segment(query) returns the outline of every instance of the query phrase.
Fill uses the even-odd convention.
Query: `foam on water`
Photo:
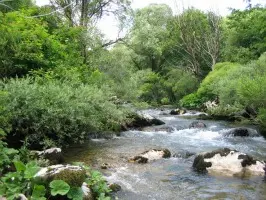
[[[147,185],[146,181],[138,175],[129,170],[130,169],[126,166],[127,167],[121,167],[116,169],[116,172],[112,173],[112,175],[110,176],[105,177],[108,182],[113,183],[118,183],[125,187],[128,190],[134,192],[136,192],[136,188],[134,186],[139,184],[146,185]]]
[[[222,136],[216,131],[205,130],[195,129],[183,129],[185,130],[180,130],[173,132],[172,136],[173,135],[185,137],[196,139],[207,140],[212,140],[216,139]]]

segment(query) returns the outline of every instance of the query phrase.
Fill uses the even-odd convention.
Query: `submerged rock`
[[[162,126],[160,127],[146,127],[142,129],[142,131],[153,132],[162,132],[162,131],[164,132],[171,133],[175,131],[175,128],[174,128],[170,126]]]
[[[164,158],[170,158],[171,156],[171,152],[167,149],[151,149],[153,150],[146,151],[139,155],[134,157],[131,159],[129,159],[129,162],[146,163],[150,161],[152,161]]]
[[[109,185],[109,187],[112,191],[113,192],[117,192],[121,190],[122,189],[120,185],[116,183],[113,183]]]
[[[257,131],[253,129],[240,127],[241,128],[234,128],[229,130],[228,132],[224,133],[224,136],[231,136],[238,137],[236,136],[243,137],[256,137],[260,136]]]
[[[101,165],[101,169],[107,169],[111,166],[107,163],[104,163]]]
[[[170,115],[182,115],[186,113],[186,110],[184,109],[175,109],[170,111]]]
[[[182,158],[186,159],[196,154],[196,153],[191,152],[187,151],[183,151],[176,153],[172,156],[178,158]]]
[[[206,128],[207,127],[206,124],[202,123],[204,122],[197,121],[192,122],[189,126],[189,128]]]
[[[205,153],[199,155],[195,158],[193,163],[193,167],[196,171],[213,173],[223,175],[232,176],[236,175],[237,176],[243,176],[252,174],[257,175],[264,175],[265,173],[264,169],[265,165],[266,164],[262,161],[255,160],[253,157],[243,153],[233,150],[226,148],[222,149],[219,149],[211,152]]]

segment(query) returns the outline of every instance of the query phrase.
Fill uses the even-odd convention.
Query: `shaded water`
[[[192,166],[194,156],[187,158],[177,158],[163,159],[144,164],[136,164],[127,162],[128,158],[132,157],[152,148],[168,148],[172,154],[188,151],[197,153],[204,152],[226,147],[250,154],[259,159],[266,160],[266,140],[262,137],[247,138],[235,137],[225,137],[221,134],[233,126],[223,121],[203,121],[207,125],[207,129],[188,129],[189,124],[196,119],[174,116],[166,115],[162,115],[161,111],[155,110],[149,110],[145,112],[164,121],[168,125],[175,128],[175,131],[171,133],[163,132],[133,131],[123,132],[120,137],[114,138],[110,140],[99,139],[95,139],[81,146],[70,148],[67,152],[67,162],[80,161],[99,169],[103,163],[108,163],[111,167],[106,170],[101,170],[106,176],[108,181],[117,183],[122,186],[122,190],[116,194],[117,199],[134,200],[171,200],[186,199],[190,200],[195,199],[221,199],[248,200],[252,199],[259,200],[266,199],[266,182],[263,177],[259,176],[243,177],[225,177],[216,175],[200,174],[193,171]]]

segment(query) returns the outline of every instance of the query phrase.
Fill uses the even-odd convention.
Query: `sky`
[[[182,10],[182,8],[185,8],[189,6],[192,6],[199,9],[204,11],[209,10],[215,11],[215,12],[221,14],[219,15],[225,16],[230,13],[229,8],[242,9],[246,8],[246,3],[244,3],[244,0],[132,0],[132,4],[131,4],[133,9],[137,9],[142,8],[149,5],[150,4],[154,3],[161,4],[163,3],[168,5],[172,8],[174,12],[178,12]],[[117,23],[115,19],[113,17],[109,16],[110,17],[105,17],[99,22],[98,26],[102,32],[106,35],[106,39],[116,39],[118,35]],[[35,0],[37,5],[41,6],[44,5],[49,4],[49,0]],[[253,5],[254,4],[260,4],[264,5],[266,4],[266,0],[252,0]]]

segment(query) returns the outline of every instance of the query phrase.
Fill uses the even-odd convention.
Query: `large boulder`
[[[149,150],[142,153],[141,154],[130,159],[129,158],[129,162],[144,163],[148,163],[148,162],[164,158],[170,158],[171,156],[171,152],[167,149],[151,149],[153,150]]]
[[[248,128],[242,127],[238,127],[240,128],[235,128],[231,129],[227,132],[224,133],[224,136],[231,136],[238,137],[236,136],[243,137],[256,137],[260,136],[258,132],[256,130]]]
[[[256,160],[253,157],[243,153],[233,150],[226,148],[222,149],[220,149],[210,152],[201,154],[195,157],[193,164],[193,167],[196,171],[201,172],[207,172],[221,175],[232,176],[243,176],[252,174],[257,175],[264,175],[265,173],[265,162]]]
[[[83,168],[79,166],[69,165],[65,165],[59,164],[61,165],[52,165],[47,167],[41,168],[37,174],[34,176],[44,180],[52,181],[53,179],[63,180],[69,184],[70,185],[81,186],[84,181],[86,177],[86,172]]]
[[[202,123],[204,122],[197,121],[192,122],[189,126],[189,128],[206,128],[207,127],[206,124]]]
[[[134,129],[138,129],[149,126],[157,125],[161,125],[165,124],[164,122],[148,114],[142,114],[144,113],[136,114],[136,113],[129,116],[132,120],[128,123],[122,125],[122,130],[128,130],[133,128]]]
[[[54,165],[46,167],[45,167],[40,170],[39,171],[35,176],[36,179],[39,179],[45,182],[49,182],[53,180],[62,180],[69,184],[72,187],[81,187],[82,190],[84,195],[84,200],[94,200],[93,195],[88,185],[84,182],[87,177],[86,172],[83,168],[79,166],[69,165]]]
[[[186,113],[187,111],[184,109],[175,109],[170,111],[170,115],[182,115]]]

